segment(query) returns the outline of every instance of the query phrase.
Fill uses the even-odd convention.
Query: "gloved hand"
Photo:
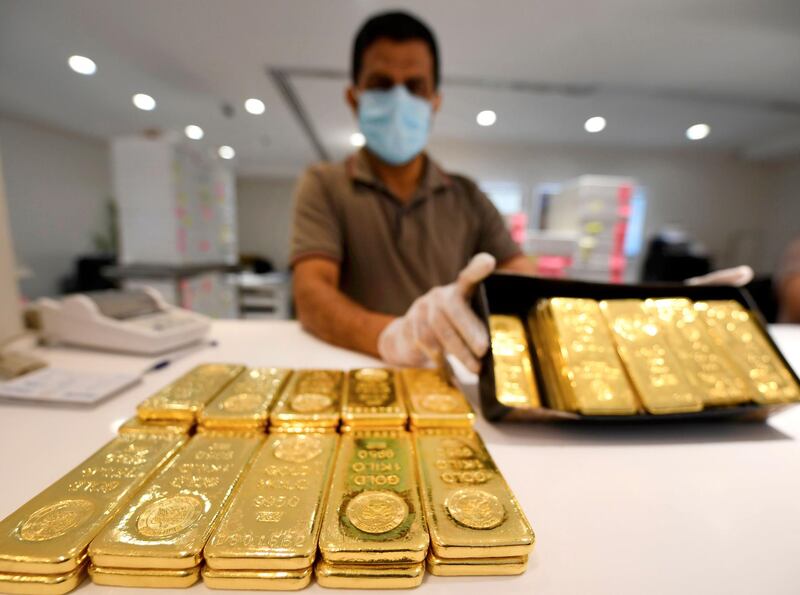
[[[683,282],[688,285],[728,285],[740,287],[746,285],[753,279],[754,273],[751,267],[746,265],[714,271],[708,274],[687,279]]]
[[[422,367],[439,364],[445,354],[452,354],[470,370],[477,373],[480,367],[479,360],[488,349],[489,339],[486,329],[473,312],[467,302],[477,284],[494,271],[496,264],[495,258],[487,253],[479,253],[473,257],[467,266],[460,272],[456,281],[448,285],[433,288],[414,302],[404,316],[395,319],[382,332],[378,340],[378,351],[381,358],[392,365]]]

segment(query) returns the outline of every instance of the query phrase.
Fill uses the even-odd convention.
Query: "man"
[[[453,354],[472,371],[478,371],[480,358],[488,348],[488,335],[466,302],[475,286],[495,269],[532,273],[532,267],[512,240],[498,211],[470,179],[446,173],[424,151],[433,118],[441,105],[439,59],[435,38],[426,25],[405,12],[380,13],[366,22],[355,37],[352,59],[352,83],[345,94],[366,139],[366,147],[342,163],[314,165],[304,174],[296,189],[291,260],[294,272],[294,291],[298,315],[304,328],[328,342],[381,357],[390,364],[419,366],[438,361],[443,354]]]

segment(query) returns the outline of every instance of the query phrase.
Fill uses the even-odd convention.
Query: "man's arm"
[[[532,275],[536,275],[536,267],[531,259],[522,254],[518,254],[501,263],[498,267],[498,270],[502,271]]]
[[[360,351],[378,357],[378,338],[382,331],[395,317],[373,312],[356,303],[339,290],[340,265],[331,259],[316,257],[310,257],[295,263],[293,279],[295,301],[299,320],[304,329],[323,340],[348,349]]]
[[[779,285],[778,293],[780,309],[780,321],[788,323],[800,323],[800,275],[793,275],[784,279]]]

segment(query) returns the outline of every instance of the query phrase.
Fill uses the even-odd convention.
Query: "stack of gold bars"
[[[534,542],[533,532],[517,502],[473,428],[474,413],[465,398],[440,371],[408,369],[313,370],[251,369],[223,363],[199,366],[140,404],[137,417],[121,425],[118,437],[0,523],[0,593],[61,594],[76,588],[88,573],[97,585],[178,588],[203,580],[210,588],[233,589],[294,590],[306,587],[314,575],[323,587],[362,588],[405,588],[420,585],[426,570],[437,575],[502,575],[523,573]]]
[[[762,405],[781,404],[800,400],[800,389],[794,376],[774,348],[763,329],[750,312],[734,301],[693,301],[683,298],[603,300],[554,297],[539,300],[528,316],[528,325],[548,408],[588,415],[618,416],[622,415],[691,413],[714,407],[729,407],[751,402]],[[497,400],[522,416],[542,407],[523,321],[515,316],[493,315],[489,318]]]

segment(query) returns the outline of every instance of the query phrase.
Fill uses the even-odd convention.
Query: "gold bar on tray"
[[[285,591],[302,589],[310,584],[314,566],[296,570],[218,570],[205,566],[202,571],[203,580],[206,586],[213,589]]]
[[[450,383],[443,369],[419,369],[410,368],[397,371],[402,385],[409,414],[411,428],[438,427],[470,427],[474,424],[475,413],[463,393]]]
[[[144,420],[178,420],[195,421],[198,413],[204,404],[210,400],[223,388],[244,370],[244,366],[229,364],[203,364],[196,367],[166,387],[160,390],[138,405],[137,410],[138,416]]]
[[[224,429],[264,430],[267,426],[269,411],[291,373],[289,369],[267,368],[253,368],[246,370],[209,402],[203,406],[198,415],[198,423],[205,428]]]
[[[320,586],[327,588],[350,589],[394,589],[413,588],[420,585],[424,576],[424,563],[404,564],[379,564],[359,565],[335,564],[320,560],[315,564],[315,575]]]
[[[524,327],[520,319],[515,316],[492,314],[489,318],[492,357],[494,365],[495,389],[497,400],[502,404],[508,407],[529,409],[541,406],[529,351]]]
[[[800,400],[800,390],[794,377],[771,345],[762,327],[747,310],[736,301],[707,301],[695,303],[695,308],[708,325],[709,331],[719,347],[727,353],[747,378],[751,386],[752,399],[756,402],[762,404],[784,403]]]
[[[329,495],[323,518],[319,546],[322,557],[329,563],[364,564],[386,563],[406,565],[424,561],[429,542],[421,509],[417,484],[412,441],[408,432],[396,430],[361,430],[342,435]]]
[[[77,588],[83,580],[86,574],[87,562],[68,572],[60,574],[21,574],[0,572],[0,593],[27,595],[63,595]]]
[[[415,447],[425,518],[431,541],[432,552],[439,558],[474,558],[526,556],[532,551],[535,539],[533,531],[511,490],[492,459],[478,433],[468,429],[432,429],[414,432]]]
[[[116,437],[79,465],[0,522],[0,572],[14,574],[66,575],[84,564],[89,544],[115,514],[134,496],[136,492],[187,440],[184,436],[145,434],[124,434]]]
[[[669,343],[657,317],[645,310],[643,301],[635,299],[603,300],[600,307],[609,324],[620,356],[646,410],[653,414],[666,414],[701,411],[704,402],[685,374],[680,360]]]
[[[426,570],[433,575],[442,576],[507,576],[523,574],[527,570],[528,556],[520,556],[489,558],[470,558],[450,559],[437,557],[433,552],[429,552],[426,562]]]
[[[193,421],[179,420],[157,420],[145,421],[137,417],[132,417],[126,421],[119,427],[118,432],[120,434],[130,433],[137,434],[146,433],[169,435],[188,435],[194,427]]]
[[[202,560],[202,550],[236,487],[239,479],[245,472],[253,453],[262,442],[263,437],[225,434],[219,435],[210,432],[195,435],[179,453],[154,477],[143,487],[128,506],[122,510],[92,542],[88,549],[93,565],[106,569],[185,570],[198,566]]]
[[[312,566],[316,554],[323,510],[339,437],[334,433],[309,433],[305,434],[274,434],[269,436],[257,455],[225,513],[204,549],[204,556],[207,566],[216,570],[301,570]]]
[[[186,569],[145,569],[123,568],[108,568],[89,565],[89,574],[93,583],[105,586],[153,588],[187,588],[199,581],[200,571],[200,565]]]
[[[277,428],[322,428],[332,431],[338,428],[344,379],[344,372],[337,370],[295,370],[279,400],[274,407],[270,416],[270,424]]]
[[[668,343],[681,361],[685,373],[706,406],[718,406],[733,405],[749,401],[750,397],[749,383],[744,375],[724,350],[720,348],[709,333],[708,326],[698,315],[691,301],[685,298],[645,299],[644,306],[646,311],[655,315],[659,318],[661,330],[665,333]]]
[[[556,383],[556,396],[561,398],[561,408],[587,415],[632,415],[638,412],[638,404],[636,394],[630,384],[609,328],[597,302],[591,299],[577,298],[551,298],[539,301],[537,312],[541,332],[548,344],[546,355],[550,361],[552,381]]]
[[[393,370],[382,368],[362,368],[348,372],[347,386],[342,403],[342,423],[350,428],[373,427],[383,428],[400,427],[405,427],[408,417],[406,408],[398,389],[398,380]]]

